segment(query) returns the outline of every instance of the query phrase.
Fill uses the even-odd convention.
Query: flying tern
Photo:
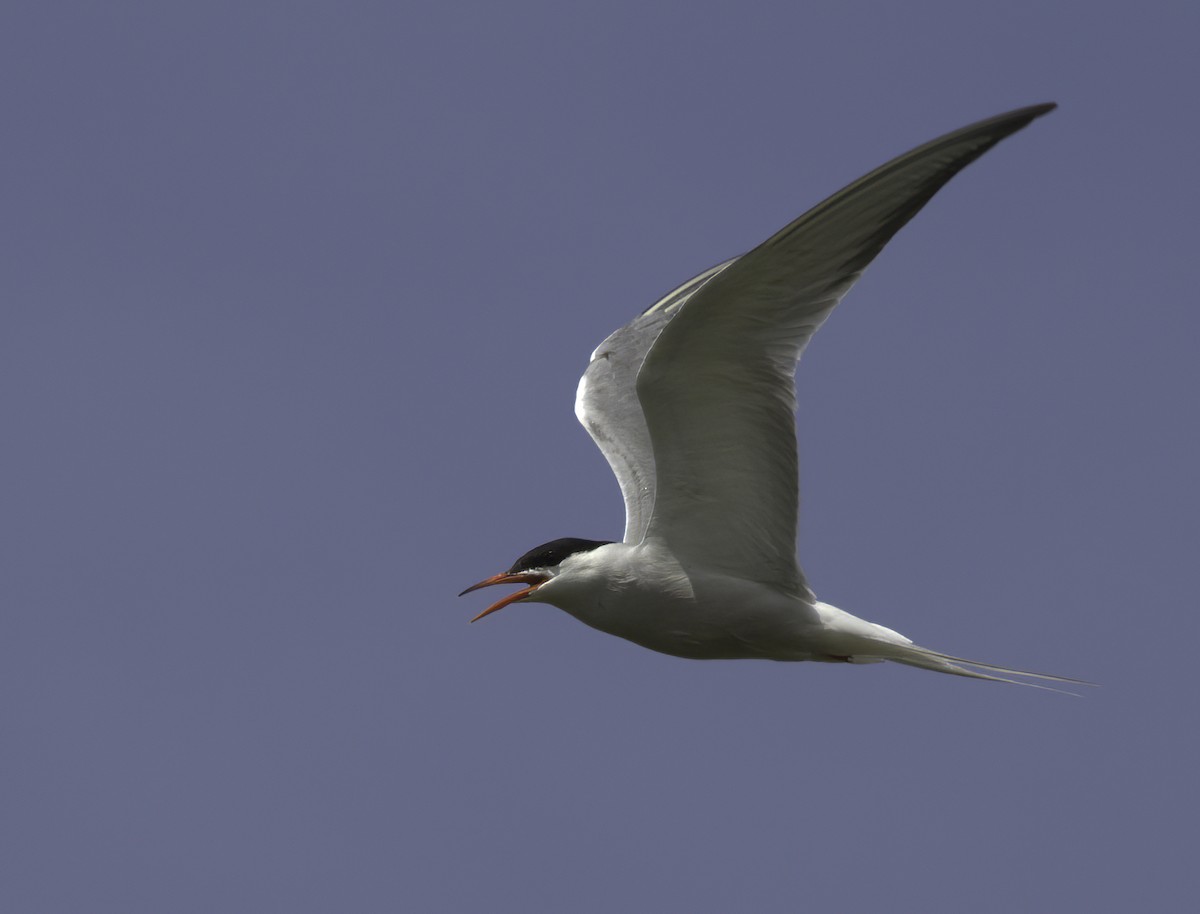
[[[599,345],[579,382],[574,410],[617,476],[627,514],[622,542],[561,538],[524,553],[508,570],[477,583],[462,593],[502,583],[525,586],[488,607],[472,622],[516,602],[553,604],[589,626],[662,653],[692,659],[745,658],[852,663],[894,662],[954,675],[1032,685],[1014,675],[1069,682],[1074,680],[967,660],[921,647],[899,633],[817,600],[797,562],[798,466],[795,425],[797,363],[809,340],[883,247],[954,175],[1003,139],[1056,107],[1051,103],[1022,108],[964,127],[901,155],[832,195],[747,253],[710,268],[673,291]]]

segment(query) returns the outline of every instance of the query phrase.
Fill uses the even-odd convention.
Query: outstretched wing
[[[1001,140],[1055,107],[1048,104],[1019,109],[960,129],[902,155],[841,190],[700,285],[657,331],[647,353],[642,338],[636,396],[641,405],[636,450],[641,463],[652,452],[657,479],[646,536],[662,538],[679,558],[811,597],[795,558],[798,497],[794,375],[797,361],[810,338],[888,240],[954,175]],[[643,520],[648,501],[637,499],[637,518]]]
[[[629,324],[607,337],[595,351],[578,385],[575,406],[576,415],[606,458],[618,481],[626,508],[625,542],[632,544],[642,541],[653,508],[655,496],[655,467],[649,434],[636,391],[636,379],[648,351],[663,328],[687,299],[733,261],[727,261],[700,274],[670,293]]]

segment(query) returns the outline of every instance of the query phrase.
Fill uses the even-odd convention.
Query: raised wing
[[[653,507],[655,496],[655,467],[649,434],[635,387],[636,379],[648,351],[662,329],[689,297],[734,261],[727,261],[700,274],[670,293],[629,324],[610,335],[592,354],[589,364],[578,385],[575,406],[576,415],[606,458],[618,481],[626,508],[625,542],[632,544],[642,541]]]
[[[794,375],[797,361],[810,338],[888,240],[955,174],[1002,139],[1056,107],[1048,104],[1016,110],[955,131],[898,157],[828,198],[703,284],[658,332],[637,377],[637,390],[657,470],[657,490],[646,535],[663,539],[678,557],[811,598],[795,557],[798,498]]]

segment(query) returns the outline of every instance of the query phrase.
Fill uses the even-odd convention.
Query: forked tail
[[[816,602],[815,607],[824,624],[824,650],[827,655],[848,659],[852,662],[870,662],[885,660],[942,673],[977,679],[1009,683],[1058,692],[1078,697],[1077,693],[1013,677],[1022,677],[1079,686],[1095,686],[1092,682],[1066,677],[1010,668],[963,658],[931,650],[915,644],[905,636],[884,626],[864,620],[826,603]]]
[[[1095,683],[1067,677],[1010,668],[953,656],[924,648],[914,644],[903,645],[887,644],[883,655],[887,660],[924,669],[971,678],[1009,683],[1052,691],[1077,697],[1078,693],[1012,677],[1023,677],[1072,685],[1094,687]]]

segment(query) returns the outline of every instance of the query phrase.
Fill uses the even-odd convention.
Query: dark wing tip
[[[767,248],[786,243],[800,231],[813,228],[839,214],[852,213],[866,201],[874,206],[882,203],[887,212],[871,214],[875,228],[860,239],[861,245],[842,265],[844,273],[861,270],[873,259],[892,236],[905,224],[955,175],[1000,142],[1057,107],[1056,103],[1048,102],[1012,110],[968,125],[936,138],[894,158],[835,193],[769,238],[760,247]]]
[[[1058,107],[1057,102],[1046,102],[1011,110],[971,124],[938,139],[944,140],[959,134],[974,133],[990,133],[992,128],[1000,127],[1000,138],[1005,137],[1021,129],[1036,119],[1049,113]]]

